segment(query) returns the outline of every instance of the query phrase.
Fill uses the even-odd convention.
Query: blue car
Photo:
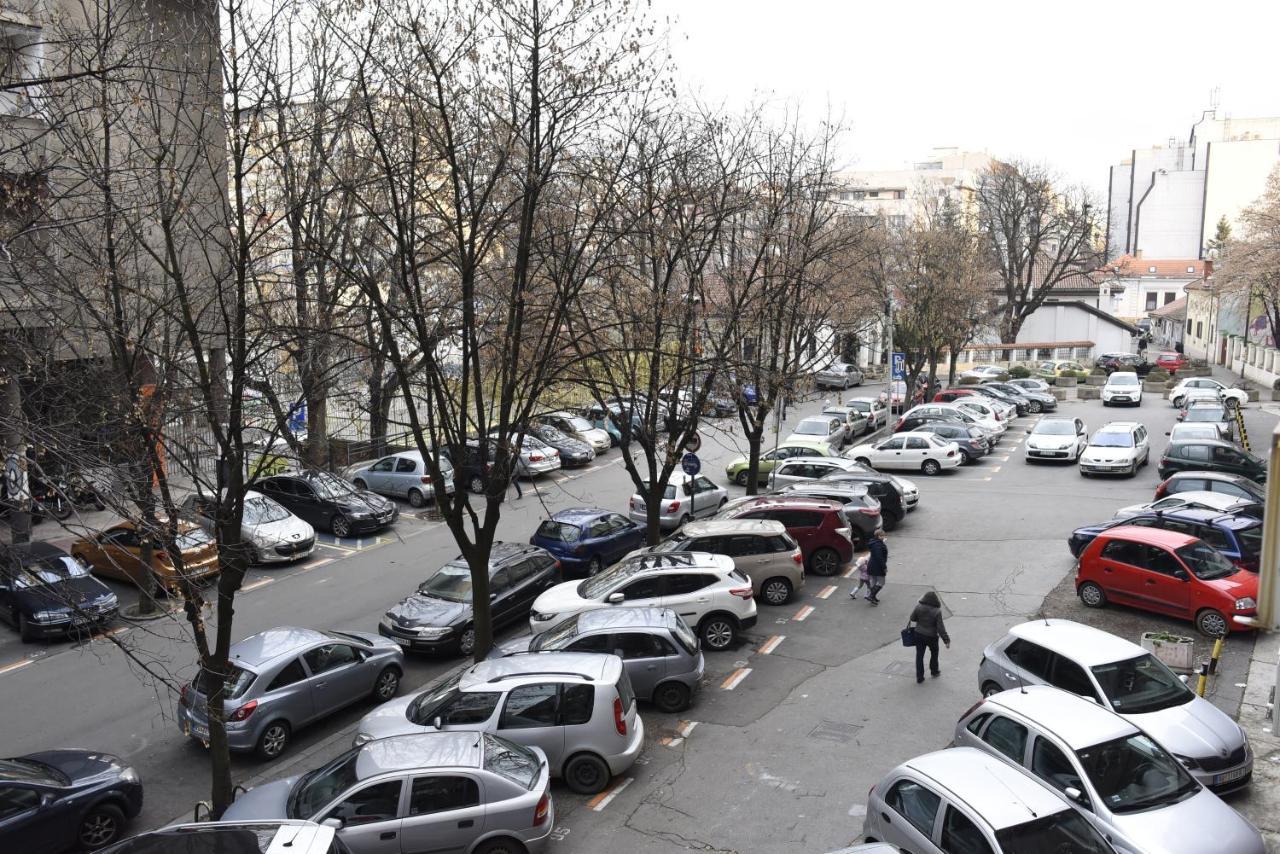
[[[597,508],[575,508],[561,511],[542,523],[529,542],[550,552],[561,562],[561,570],[564,578],[593,575],[645,543],[645,530],[621,514]]]
[[[1076,529],[1067,541],[1073,556],[1078,557],[1097,535],[1110,528],[1124,525],[1164,529],[1198,537],[1238,567],[1254,572],[1259,570],[1263,524],[1261,520],[1251,515],[1238,515],[1210,509],[1179,509],[1167,511],[1149,511],[1134,516],[1097,525]]]

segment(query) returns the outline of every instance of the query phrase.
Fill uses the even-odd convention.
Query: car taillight
[[[851,542],[852,542],[852,535],[850,527],[840,527],[836,529],[839,534]]]
[[[622,702],[620,698],[615,698],[613,701],[615,728],[618,734],[624,736],[627,734],[627,726]]]
[[[983,700],[979,699],[962,714],[958,720],[963,720],[968,717],[982,704]]]
[[[752,587],[749,586],[745,587],[733,588],[728,592],[732,595],[737,596],[746,600],[750,600],[753,596],[753,592]]]
[[[947,454],[945,455],[948,457],[954,457],[955,455],[955,451],[953,450],[948,450]]]
[[[544,460],[544,456],[541,454],[535,453],[530,455],[530,462],[539,462]]]
[[[240,707],[228,717],[228,722],[241,722],[248,719],[255,710],[258,704],[256,700],[252,700]]]
[[[677,500],[672,502],[668,507],[667,510],[668,513],[673,513],[678,511],[680,507],[680,501]]]
[[[1158,499],[1164,497],[1168,489],[1169,479],[1164,480],[1157,486],[1154,497]],[[1162,463],[1167,461],[1167,455],[1162,458]]]
[[[798,549],[792,553],[792,558],[795,563],[799,564],[803,564],[803,553]]]
[[[539,800],[535,808],[535,812],[533,820],[533,826],[538,827],[544,824],[550,812],[550,797],[548,792],[544,791]]]
[[[857,512],[870,516],[876,516],[880,514],[880,510],[876,508],[866,507],[859,507]]]
[[[424,475],[420,477],[420,482],[423,484],[432,484],[432,477],[429,475]]]

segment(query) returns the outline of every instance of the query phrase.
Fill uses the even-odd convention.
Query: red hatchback
[[[772,498],[766,496],[738,507],[719,518],[743,519],[769,519],[781,522],[789,534],[800,546],[808,571],[817,576],[835,576],[853,557],[853,532],[849,522],[844,515],[842,503],[824,499]]]
[[[1236,616],[1255,616],[1259,577],[1234,565],[1226,558],[1199,538],[1172,531],[1133,526],[1122,526],[1102,532],[1082,553],[1077,567],[1076,592],[1086,607],[1102,607],[1110,601],[1193,621],[1202,633],[1213,638],[1246,628],[1233,622]]]
[[[1160,353],[1156,360],[1156,365],[1167,370],[1171,374],[1177,373],[1175,372],[1190,365],[1190,360],[1183,354],[1172,352]]]

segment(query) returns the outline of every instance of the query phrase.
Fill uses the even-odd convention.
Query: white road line
[[[246,585],[241,588],[241,592],[248,592],[268,585],[274,582],[274,579],[270,578],[264,578],[247,585]]]
[[[837,589],[837,587],[833,585],[829,585],[815,595],[817,599],[828,599]]]
[[[767,640],[762,646],[758,648],[757,652],[762,655],[767,655],[772,653],[780,644],[784,640],[786,636],[780,635],[774,635]]]
[[[662,744],[670,748],[675,748],[681,745],[684,740],[682,737],[665,737],[659,742]]]
[[[856,566],[850,566],[850,568],[843,573],[841,577],[847,579],[854,577],[856,573]]]
[[[795,621],[803,621],[814,611],[814,607],[805,605],[791,618]]]
[[[722,690],[733,690],[752,672],[752,668],[748,668],[744,667],[737,670],[724,680],[721,686]]]
[[[602,811],[613,799],[633,782],[634,778],[626,777],[619,783],[592,799],[589,803],[593,811]]]
[[[34,663],[35,659],[29,658],[15,662],[11,664],[0,667],[0,674],[11,672],[22,668]]]
[[[994,466],[991,471],[994,473],[1000,471],[1001,467],[1002,466]]]

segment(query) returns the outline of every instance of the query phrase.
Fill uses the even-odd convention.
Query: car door
[[[365,482],[368,489],[372,491],[381,493],[387,491],[390,486],[390,476],[394,469],[398,458],[394,456],[388,456],[379,460],[367,469],[362,478]]]
[[[373,675],[364,669],[362,656],[348,643],[326,642],[306,651],[302,656],[310,675],[309,682],[315,718],[322,717],[344,707],[367,694],[372,689]]]
[[[474,775],[456,771],[415,775],[411,778],[407,811],[402,818],[400,849],[405,854],[430,853],[434,854],[460,854],[467,851],[477,836],[486,830],[480,783]]]
[[[1051,657],[1051,668],[1049,684],[1062,690],[1096,701],[1105,706],[1098,694],[1092,682],[1081,665],[1060,654],[1054,653]]]
[[[694,515],[708,515],[716,512],[719,502],[718,489],[714,483],[704,476],[698,475],[692,481],[694,492],[692,496]]]
[[[396,457],[395,470],[386,476],[386,494],[407,499],[410,488],[416,487],[422,489],[422,476],[423,472],[419,471],[419,462],[415,457],[409,456]]]
[[[258,700],[260,707],[254,711],[259,715],[280,714],[291,722],[300,725],[316,718],[315,704],[308,674],[300,657],[293,659],[276,673]]]
[[[1248,476],[1252,475],[1252,467],[1246,464],[1247,458],[1233,448],[1214,446],[1212,450],[1213,469]]]
[[[1142,578],[1146,570],[1146,547],[1141,543],[1119,539],[1114,539],[1105,543],[1099,555],[1099,582],[1109,597],[1120,601],[1135,602],[1143,601]]]
[[[148,573],[140,559],[142,540],[137,531],[132,528],[119,527],[108,530],[99,540],[100,560],[104,575],[141,583]]]
[[[903,451],[901,458],[905,468],[918,468],[930,457],[933,447],[924,436],[909,436],[904,439]]]
[[[15,783],[2,783],[0,787],[0,838],[21,846],[21,852],[33,854],[56,854],[69,846],[78,820],[64,809],[56,809],[56,803],[42,805],[43,793],[39,788]]]
[[[656,573],[632,581],[620,590],[625,604],[631,607],[660,607],[667,588],[667,575],[660,573]]]
[[[641,546],[645,538],[643,529],[629,519],[618,514],[611,514],[608,519],[611,526],[610,541],[609,562],[614,562],[632,550]]]
[[[763,551],[764,537],[748,534],[740,534],[721,537],[719,553],[727,555],[733,559],[735,567],[746,574],[756,583],[764,579],[769,564],[773,559],[773,555]]]
[[[932,842],[942,800],[940,796],[921,782],[908,778],[903,778],[893,783],[885,793],[885,808],[880,814],[882,842],[889,843],[913,854],[925,854],[940,851]]]
[[[967,816],[953,804],[949,803],[944,805],[945,810],[942,823],[940,842],[941,850],[950,854],[993,854],[992,840]]]
[[[903,454],[905,437],[891,437],[874,446],[874,450],[870,461],[873,467],[895,469],[903,467]]]
[[[1020,638],[1012,641],[1004,651],[1004,661],[1000,662],[1007,670],[1002,674],[1005,678],[1003,685],[1006,689],[1026,685],[1037,685],[1048,684],[1052,666],[1052,654],[1045,648],[1032,642]]]
[[[691,625],[695,625],[710,608],[712,603],[709,589],[715,582],[715,577],[708,573],[668,573],[666,577],[666,587],[659,606],[673,610]]]
[[[661,639],[651,633],[635,631],[616,631],[611,636],[608,651],[622,658],[636,695],[642,698],[651,698],[654,689],[666,674],[667,652],[662,645]]]
[[[517,589],[513,582],[513,576],[509,567],[504,567],[491,572],[489,581],[492,619],[495,625],[504,625],[519,616],[521,602]],[[527,616],[527,607],[524,612]]]
[[[1176,616],[1185,616],[1190,608],[1190,588],[1189,577],[1179,560],[1170,552],[1158,546],[1146,546],[1146,566],[1141,575],[1139,590],[1140,597],[1147,606]]]
[[[546,753],[551,768],[559,768],[563,762],[565,746],[564,729],[559,720],[560,702],[560,684],[556,682],[543,682],[517,686],[511,690],[504,701],[497,734],[522,744],[539,747]]]
[[[1148,432],[1144,426],[1140,425],[1135,428],[1134,434],[1136,458],[1139,461],[1144,462],[1148,460],[1150,451]]]
[[[356,854],[401,854],[401,797],[404,789],[402,777],[353,787],[314,821],[320,823],[333,818],[342,823],[338,835],[349,849]]]

